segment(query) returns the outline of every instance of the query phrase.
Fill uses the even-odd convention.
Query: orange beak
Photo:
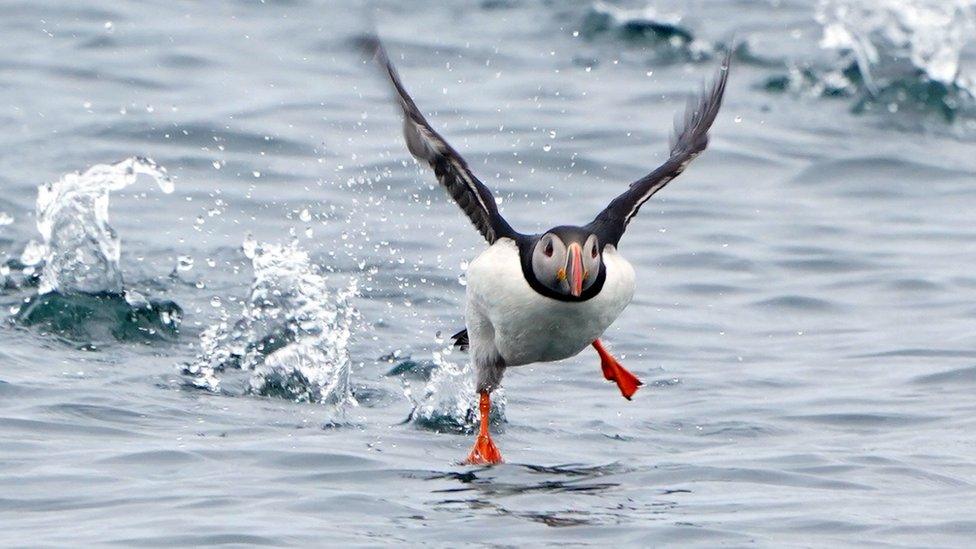
[[[578,297],[581,295],[583,286],[584,272],[582,261],[582,250],[580,244],[574,243],[568,247],[569,256],[567,262],[567,277],[569,282],[571,296]]]

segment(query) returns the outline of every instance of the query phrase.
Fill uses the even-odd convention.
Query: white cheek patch
[[[565,249],[559,241],[553,238],[542,238],[536,246],[532,256],[532,267],[535,278],[544,286],[556,291],[568,290],[568,286],[565,281],[565,272],[561,272],[563,263],[560,258],[565,258]],[[550,242],[552,246],[552,256],[547,256],[544,251]]]
[[[599,249],[599,244],[595,236],[591,236],[585,241],[583,252],[583,262],[585,273],[583,284],[584,289],[588,288],[594,284],[599,274],[601,263],[601,257]],[[594,246],[596,251],[596,257],[594,257]]]

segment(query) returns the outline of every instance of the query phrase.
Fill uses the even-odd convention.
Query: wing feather
[[[393,88],[404,118],[403,130],[408,150],[416,158],[427,163],[433,170],[437,179],[463,211],[486,240],[491,244],[501,237],[513,237],[516,233],[501,215],[491,192],[470,170],[466,162],[428,122],[406,90],[397,72],[379,39],[373,35],[363,40],[363,48],[382,66]]]
[[[628,224],[646,201],[684,171],[687,166],[707,147],[709,139],[708,133],[721,107],[730,67],[732,49],[730,47],[710,88],[704,90],[700,96],[689,101],[683,117],[676,118],[674,130],[670,140],[670,154],[668,160],[652,172],[631,184],[627,190],[616,198],[590,223],[589,228],[601,236],[601,242],[617,245]]]

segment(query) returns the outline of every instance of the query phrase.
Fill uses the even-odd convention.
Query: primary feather
[[[627,190],[612,201],[594,220],[588,227],[601,236],[603,242],[617,245],[631,219],[637,214],[642,205],[656,193],[684,171],[688,164],[707,147],[709,139],[708,132],[715,120],[721,106],[728,77],[732,50],[730,49],[724,58],[718,73],[709,89],[705,89],[698,98],[690,100],[682,117],[676,118],[674,131],[670,140],[670,154],[668,160],[654,171],[631,184]]]
[[[488,188],[473,175],[466,162],[428,122],[406,90],[397,72],[379,39],[371,36],[363,40],[363,48],[373,56],[383,68],[393,88],[404,117],[404,135],[408,149],[414,157],[427,163],[433,170],[437,179],[488,242],[493,244],[498,238],[514,236],[515,232],[499,213],[494,197]]]

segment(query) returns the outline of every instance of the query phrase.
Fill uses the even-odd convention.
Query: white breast
[[[584,302],[566,302],[543,296],[531,288],[523,275],[517,246],[511,239],[500,239],[472,262],[467,271],[467,302],[466,319],[472,351],[475,357],[495,350],[509,366],[560,360],[575,355],[599,338],[630,302],[634,292],[634,272],[632,266],[618,254],[613,246],[607,245],[602,257],[606,268],[606,280],[599,294]]]

